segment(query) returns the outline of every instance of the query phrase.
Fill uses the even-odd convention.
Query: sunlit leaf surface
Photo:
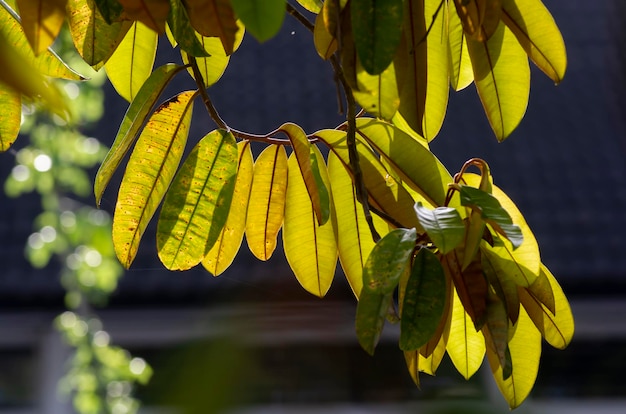
[[[9,88],[6,85],[0,84],[0,112],[2,116],[0,124],[0,152],[6,151],[13,143],[17,138],[19,132],[21,120],[21,99],[20,94]]]
[[[485,350],[485,343],[484,338],[481,332],[476,330],[472,321],[468,314],[466,313],[455,289],[452,304],[452,318],[450,327],[450,331],[446,348],[448,354],[458,372],[467,380],[474,375],[481,365],[484,358]]]
[[[58,35],[64,22],[65,16],[65,0],[17,0],[16,4],[18,8],[25,33],[33,50],[36,55],[46,51],[52,44]]]

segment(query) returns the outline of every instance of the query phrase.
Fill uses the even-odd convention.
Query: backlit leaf
[[[102,16],[95,4],[93,0],[67,0],[67,14],[69,22],[69,27],[74,45],[84,61],[97,70],[102,67],[115,50],[124,37],[131,26],[131,22],[127,21],[121,22],[114,22],[109,25]]]
[[[313,35],[314,44],[317,52],[322,59],[328,59],[336,52],[338,45],[335,33],[331,33],[328,26],[325,21],[323,13],[319,13],[316,17]],[[327,8],[335,4],[334,1],[326,1],[323,8]],[[334,25],[336,29],[336,21]]]
[[[448,44],[446,24],[447,20],[447,3],[440,0],[423,0],[417,1],[405,2],[405,16],[404,25],[405,41],[396,58],[396,74],[401,81],[400,104],[399,111],[410,127],[430,141],[437,135],[443,123],[447,107],[449,91],[449,71]],[[430,26],[430,32],[426,33]]]
[[[371,75],[364,70],[360,62],[357,62],[357,85],[358,89],[353,90],[353,94],[358,104],[366,111],[375,117],[390,121],[396,112],[400,104],[399,93],[394,64],[390,65],[379,74],[375,75]]]
[[[416,230],[399,228],[391,231],[378,241],[370,253],[363,269],[363,289],[382,294],[388,294],[393,292],[398,284],[402,273],[411,258],[415,246],[416,238]]]
[[[322,176],[321,170],[325,170],[325,164],[321,165],[315,151],[309,142],[307,135],[298,125],[291,123],[285,123],[276,130],[287,135],[291,143],[297,162],[295,167],[299,168],[302,177],[314,212],[320,225],[325,224],[329,219],[331,206],[329,189]]]
[[[458,296],[455,288],[452,304],[452,317],[446,349],[457,371],[467,380],[475,374],[481,365],[485,354],[485,343],[484,338],[481,332],[476,330],[471,319],[465,310]]]
[[[518,293],[518,286],[515,280],[506,273],[502,272],[498,272],[497,266],[494,266],[488,255],[481,255],[481,261],[483,272],[491,286],[504,305],[507,311],[507,315],[513,324],[517,322],[519,314],[520,301]]]
[[[455,250],[443,256],[443,264],[447,274],[451,277],[457,292],[459,298],[465,310],[473,321],[476,330],[480,329],[486,320],[487,304],[488,286],[481,268],[477,266],[470,266],[462,270],[461,263],[457,250]]]
[[[442,317],[446,300],[446,281],[442,266],[438,258],[428,249],[422,248],[415,257],[405,291],[401,319],[401,328],[399,344],[401,349],[406,351],[415,350],[426,344],[438,327]]]
[[[512,366],[510,351],[508,348],[509,334],[509,320],[505,306],[495,293],[490,291],[488,296],[487,307],[486,320],[482,330],[487,348],[498,356],[498,364],[502,370],[502,379],[507,380],[511,376],[513,367]]]
[[[336,213],[337,231],[337,241],[340,261],[345,275],[354,294],[358,298],[361,291],[363,281],[362,271],[366,261],[375,243],[365,218],[361,204],[357,201],[353,182],[346,168],[335,154],[331,152],[328,158],[328,172],[332,189],[334,209]],[[379,234],[384,235],[388,232],[388,225],[377,216],[373,215],[374,224]]]
[[[403,0],[388,0],[384,1],[366,0],[352,0],[350,12],[357,54],[366,72],[372,75],[381,74],[389,65],[393,59],[400,42],[402,34]]]
[[[538,372],[539,362],[541,354],[541,336],[526,313],[524,309],[521,309],[519,319],[515,328],[515,332],[508,345],[509,347],[512,366],[512,371],[509,379],[504,379],[503,373],[497,356],[491,348],[487,346],[487,355],[495,381],[502,394],[505,398],[511,408],[516,408],[524,401],[529,394],[534,384]]]
[[[485,43],[467,38],[468,48],[473,67],[475,84],[488,119],[498,141],[504,141],[518,125],[525,114],[529,96],[530,86],[530,71],[526,54],[515,38],[514,34],[501,22],[495,33]]]
[[[181,50],[182,50],[192,56],[201,57],[207,57],[208,55],[203,46],[200,42],[193,27],[191,25],[187,11],[181,1],[182,0],[170,0],[171,9],[167,18],[167,22],[173,36]]]
[[[467,48],[467,43],[460,18],[456,12],[451,11],[449,14],[448,27],[448,46],[450,70],[450,82],[453,89],[457,91],[464,89],[472,83],[474,78],[470,57]]]
[[[156,54],[157,40],[157,33],[152,30],[140,22],[135,22],[129,30],[124,38],[115,51],[108,60],[105,66],[108,78],[120,96],[131,103],[146,80],[151,75]]]
[[[20,15],[25,34],[35,54],[37,55],[47,50],[52,44],[58,35],[65,20],[65,0],[17,0],[16,2]]]
[[[554,293],[550,281],[547,276],[547,269],[542,263],[540,273],[536,279],[527,289],[527,291],[548,309],[553,314],[555,314],[556,305]]]
[[[298,3],[307,10],[313,13],[319,13],[321,9],[324,2],[321,0],[297,0]]]
[[[217,276],[224,272],[233,261],[242,243],[244,232],[254,165],[250,143],[249,141],[242,141],[237,144],[238,148],[238,162],[237,175],[228,217],[223,229],[218,239],[212,248],[205,256],[202,262],[203,267],[214,275]]]
[[[297,279],[304,289],[319,297],[323,297],[330,287],[335,273],[337,258],[337,248],[335,230],[335,223],[331,220],[327,220],[324,224],[320,224],[312,207],[306,183],[300,171],[301,167],[295,149],[288,161],[289,169],[285,208],[285,215],[283,233],[283,241],[285,256]],[[318,170],[324,186],[330,185],[325,163],[323,158],[317,147],[313,145],[312,152],[318,165]]]
[[[220,40],[226,55],[232,54],[235,49],[235,45],[239,30],[235,16],[229,0],[187,0],[185,4],[188,10],[190,20],[192,25],[198,33],[205,37],[216,37]]]
[[[268,260],[275,250],[277,234],[283,224],[288,174],[288,162],[284,146],[270,145],[265,148],[255,162],[253,180],[250,192],[250,200],[247,212],[246,225],[246,238],[250,251],[261,260]]]
[[[281,27],[286,13],[286,4],[285,0],[230,0],[236,15],[244,24],[246,28],[258,41],[262,42],[267,40],[277,34]]]
[[[159,33],[164,33],[166,20],[170,11],[170,3],[176,2],[178,0],[167,1],[169,0],[118,0],[124,9],[125,18],[132,20],[140,21],[153,30]]]
[[[442,254],[446,254],[454,249],[464,240],[465,232],[465,226],[461,217],[456,209],[449,207],[438,207],[433,210],[423,206],[419,201],[414,207],[419,221],[433,243],[438,247]]]
[[[150,76],[144,83],[129,107],[123,119],[113,144],[105,159],[101,165],[96,175],[94,185],[94,192],[96,200],[96,204],[99,205],[103,194],[107,185],[123,158],[135,141],[141,128],[148,117],[150,111],[165,88],[176,74],[185,68],[174,64],[166,64],[154,70]]]
[[[465,32],[475,40],[483,42],[490,38],[493,35],[500,20],[501,8],[501,0],[455,0],[456,11],[462,21]]]
[[[570,343],[574,333],[574,321],[569,303],[564,294],[562,289],[554,277],[546,267],[542,265],[542,275],[546,276],[550,284],[551,289],[554,295],[555,305],[554,313],[535,296],[526,289],[519,289],[520,299],[524,308],[528,313],[534,324],[549,344],[558,349],[564,349]]]
[[[183,153],[187,138],[195,93],[187,90],[163,103],[152,115],[139,138],[127,165],[118,195],[113,222],[113,240],[117,257],[125,268],[129,268],[136,255],[141,238],[150,220],[164,196],[175,173]]]
[[[448,339],[450,324],[450,319],[449,314],[445,317],[443,331],[436,342],[429,341],[429,343],[423,346],[419,352],[419,366],[421,371],[434,376],[445,354],[446,348],[446,344]],[[434,336],[433,339],[438,337]]]
[[[237,147],[233,134],[220,130],[216,130],[206,135],[194,148],[181,167],[165,197],[158,222],[157,233],[157,248],[161,262],[170,270],[187,270],[199,264],[207,253],[214,245],[227,221],[237,174]]]
[[[0,83],[0,114],[2,114],[2,118],[0,124],[0,152],[6,151],[13,143],[17,139],[20,128],[21,118],[21,98],[20,94],[4,85]]]
[[[363,349],[371,355],[373,355],[381,334],[389,307],[392,306],[393,298],[393,293],[382,294],[363,289],[361,292],[357,306],[356,315],[356,332],[358,340]]]
[[[532,61],[548,76],[557,84],[563,79],[566,70],[567,60],[565,45],[561,34],[553,18],[541,0],[502,0],[502,20],[513,33]]]
[[[109,24],[115,21],[119,21],[124,10],[121,4],[116,0],[95,0],[98,9],[105,20]]]

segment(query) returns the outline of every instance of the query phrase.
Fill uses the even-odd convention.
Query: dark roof
[[[604,292],[626,285],[626,255],[620,253],[626,242],[626,195],[624,78],[626,68],[621,53],[626,35],[620,24],[617,2],[562,2],[546,1],[562,31],[568,49],[569,65],[565,80],[557,88],[539,71],[533,71],[529,109],[520,126],[506,142],[498,144],[489,128],[473,86],[451,96],[446,122],[440,135],[432,144],[433,150],[454,173],[468,157],[483,157],[490,165],[497,184],[512,197],[525,215],[539,242],[544,261],[569,290],[588,293],[595,289]],[[308,132],[334,126],[343,120],[336,108],[336,89],[329,66],[319,59],[310,41],[310,34],[288,18],[280,36],[260,46],[248,35],[222,80],[210,90],[213,100],[227,122],[236,128],[254,132],[266,132],[286,121],[297,122]],[[174,273],[163,270],[156,256],[152,234],[147,233],[140,251],[140,256],[122,281],[113,302],[126,305],[150,302],[178,304],[208,302],[243,295],[274,300],[304,294],[290,274],[282,253],[278,251],[269,263],[262,263],[251,257],[244,244],[235,265],[217,279],[199,269],[188,272]],[[0,303],[33,306],[52,302],[60,304],[61,292],[53,267],[42,271],[30,270],[23,256],[23,246],[31,230],[32,218],[39,212],[36,196],[10,200],[0,194],[0,264]],[[109,88],[105,119],[92,134],[110,144],[125,110],[125,105]],[[190,140],[197,140],[213,127],[201,110],[196,110]],[[0,172],[3,178],[9,174],[13,162],[10,154],[3,154]],[[330,295],[349,296],[345,282],[336,282]],[[115,189],[106,192],[104,203],[109,209],[114,203]]]

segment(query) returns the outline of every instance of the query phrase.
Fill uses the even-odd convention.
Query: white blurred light
[[[51,226],[44,226],[40,231],[42,240],[47,243],[49,243],[53,242],[56,238],[57,234],[55,229]]]
[[[146,364],[145,360],[141,358],[135,357],[130,362],[130,367],[129,367],[131,372],[136,375],[141,375],[145,369],[146,368]]]
[[[45,154],[41,154],[37,156],[36,156],[33,162],[34,166],[37,171],[44,172],[49,171],[52,166],[52,162],[51,158],[47,155]]]
[[[19,182],[23,182],[27,180],[29,178],[30,174],[29,168],[24,165],[20,164],[21,165],[16,165],[12,170],[12,175],[15,180]]]

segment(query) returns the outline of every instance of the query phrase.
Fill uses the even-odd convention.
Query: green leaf
[[[284,147],[277,145],[269,145],[264,149],[255,162],[252,186],[250,192],[250,200],[247,212],[246,225],[246,238],[250,251],[261,260],[268,260],[275,250],[277,235],[283,223],[288,175],[288,161]]]
[[[366,260],[375,244],[370,230],[365,218],[362,206],[357,200],[353,183],[348,171],[339,158],[332,151],[328,157],[328,172],[332,189],[334,207],[337,225],[337,241],[339,256],[344,273],[354,294],[358,298],[362,289],[363,281],[362,273]],[[372,218],[376,229],[379,234],[384,235],[388,232],[388,225],[377,216],[373,214]]]
[[[124,10],[122,6],[118,1],[114,0],[95,0],[95,3],[99,11],[107,23],[111,24],[115,21],[119,20]]]
[[[150,111],[165,88],[174,76],[185,68],[174,64],[166,64],[156,69],[144,83],[129,107],[123,119],[113,144],[111,148],[96,174],[94,185],[94,191],[96,203],[99,207],[102,196],[111,178],[121,162],[123,158],[135,141],[140,130],[148,116]]]
[[[183,164],[167,192],[158,221],[157,234],[157,248],[161,262],[170,270],[186,270],[198,265],[217,240],[227,220],[236,180],[238,152],[234,137],[231,133],[221,130],[215,130],[207,135],[196,145]]]
[[[237,16],[244,24],[246,28],[258,41],[263,42],[276,35],[281,28],[286,12],[285,0],[231,0],[232,6]]]
[[[300,170],[301,166],[295,148],[288,162],[289,169],[285,208],[285,215],[283,229],[283,243],[285,255],[289,264],[297,279],[305,290],[319,297],[323,297],[330,287],[335,273],[337,258],[337,247],[334,220],[328,220],[324,223],[320,224],[311,203],[308,184],[303,177]],[[315,158],[315,164],[323,167],[317,167],[324,187],[330,184],[323,157],[316,146],[312,146],[311,153]],[[330,205],[328,214],[330,217]]]
[[[446,281],[442,266],[436,255],[426,248],[422,248],[415,257],[409,279],[405,290],[401,320],[401,327],[399,344],[400,348],[405,351],[416,350],[428,342],[436,331],[442,317],[446,300]]]
[[[383,329],[388,311],[393,302],[393,293],[382,294],[362,289],[356,312],[356,332],[358,340],[363,349],[371,355],[373,355]]]
[[[242,141],[237,144],[239,156],[236,181],[231,204],[226,223],[218,239],[211,250],[206,255],[202,262],[203,267],[215,276],[219,275],[224,272],[233,261],[240,248],[242,242],[245,229],[246,218],[253,175],[253,160],[250,141]]]
[[[0,112],[2,114],[2,120],[0,123],[0,152],[3,152],[10,148],[13,143],[17,138],[19,133],[21,121],[21,98],[20,94],[0,83]]]
[[[467,43],[461,20],[456,12],[450,12],[448,24],[448,47],[449,57],[450,79],[451,86],[455,91],[459,91],[470,85],[473,81],[473,72],[470,57],[467,48]]]
[[[187,11],[180,0],[170,0],[171,9],[167,18],[168,25],[180,49],[192,56],[199,57],[205,57],[209,56],[197,37],[194,29],[191,25]]]
[[[138,140],[126,168],[119,192],[113,222],[113,240],[116,253],[123,266],[128,269],[135,258],[141,238],[149,222],[165,194],[180,162],[187,139],[194,98],[197,92],[188,91],[181,93],[162,104],[152,115]]]
[[[433,210],[423,206],[419,201],[414,207],[418,219],[433,243],[438,247],[443,255],[455,249],[459,244],[463,242],[465,234],[465,226],[461,217],[456,209],[449,207],[438,207]]]
[[[567,65],[567,59],[565,45],[561,34],[553,18],[541,0],[502,0],[502,20],[513,33],[532,61],[548,76],[556,83],[560,83],[564,76]]]
[[[157,33],[152,30],[140,22],[135,22],[115,51],[108,60],[105,65],[105,69],[108,77],[118,94],[131,103],[139,91],[143,84],[151,75],[156,55],[157,41]]]
[[[416,230],[399,228],[391,231],[378,241],[372,250],[363,269],[363,289],[382,294],[387,294],[392,293],[398,284],[402,273],[410,260],[415,247],[416,237]]]
[[[469,52],[473,67],[475,84],[489,122],[498,140],[502,141],[507,138],[518,125],[526,112],[530,89],[530,71],[526,54],[515,38],[511,31],[501,22],[495,33],[485,43],[467,38]]]
[[[369,74],[374,75],[382,73],[392,61],[400,42],[402,34],[403,0],[388,0],[384,1],[366,0],[351,0],[351,18],[357,53],[363,67]]]
[[[485,353],[485,343],[484,338],[481,332],[476,330],[470,317],[465,310],[455,289],[452,305],[452,316],[449,335],[446,347],[449,356],[458,372],[467,380],[475,374],[481,366]]]

